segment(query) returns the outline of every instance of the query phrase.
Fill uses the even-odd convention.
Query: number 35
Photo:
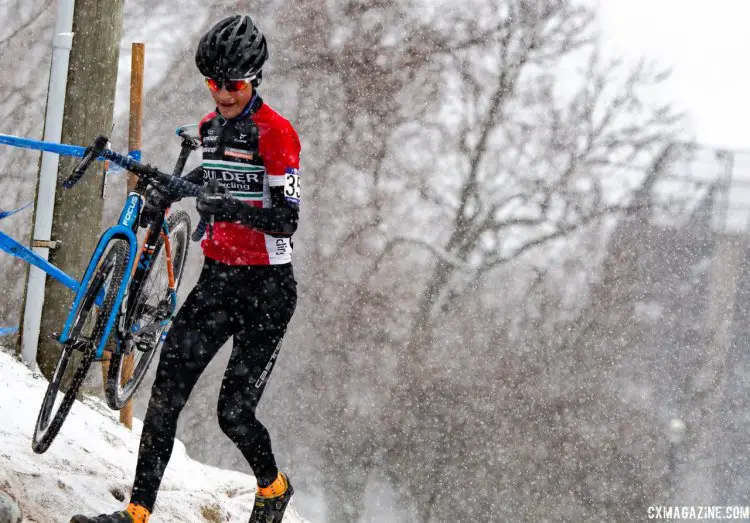
[[[299,174],[295,172],[296,173],[286,173],[285,182],[285,197],[298,201],[300,198],[300,185]]]

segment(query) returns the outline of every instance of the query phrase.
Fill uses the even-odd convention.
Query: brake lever
[[[198,225],[192,235],[192,241],[198,241],[206,231],[208,231],[208,236],[209,240],[213,240],[214,215],[212,213],[207,220],[203,215]],[[222,191],[223,186],[214,180],[209,181],[204,190],[207,198],[221,198],[221,196],[226,190]]]

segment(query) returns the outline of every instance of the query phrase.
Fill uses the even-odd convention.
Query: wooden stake
[[[145,43],[132,43],[130,99],[130,110],[128,147],[130,153],[136,152],[140,155],[142,143],[143,97],[143,85],[145,62]],[[130,354],[123,359],[121,373],[123,385],[132,377],[134,366],[134,355]],[[132,430],[133,406],[131,400],[120,410],[120,422]],[[128,192],[134,190],[137,180],[136,176],[129,173],[127,182]]]
[[[132,48],[131,69],[130,102],[129,137],[128,144],[129,152],[137,151],[140,155],[142,144],[143,97],[143,93],[145,61],[145,44],[141,43],[133,43]],[[128,174],[128,193],[133,190],[137,181],[137,177],[132,174]]]

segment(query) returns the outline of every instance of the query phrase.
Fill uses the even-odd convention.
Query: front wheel
[[[126,271],[129,252],[129,243],[123,240],[118,239],[111,241],[80,302],[71,327],[69,339],[64,345],[53,375],[48,385],[40,410],[33,435],[32,446],[34,452],[41,454],[47,450],[58,433],[74,402],[79,389],[95,356],[96,350],[101,341],[110,314],[114,308],[119,288]],[[58,391],[64,392],[60,399]],[[97,298],[101,298],[98,305]]]
[[[105,395],[110,409],[121,409],[130,399],[142,381],[156,353],[163,343],[176,308],[176,293],[179,288],[188,254],[191,225],[189,215],[183,211],[178,211],[167,218],[168,242],[164,242],[164,235],[161,235],[154,252],[150,266],[138,294],[127,298],[135,300],[131,319],[127,326],[130,349],[112,354],[107,379]],[[169,259],[173,265],[174,293],[170,290],[168,266]]]

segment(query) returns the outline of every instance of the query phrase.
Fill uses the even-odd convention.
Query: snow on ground
[[[24,522],[52,523],[67,522],[74,513],[97,514],[122,509],[128,499],[135,468],[139,438],[142,422],[135,418],[132,432],[118,422],[117,413],[98,400],[76,401],[59,434],[45,454],[37,455],[32,451],[31,440],[37,415],[47,384],[44,378],[33,373],[12,355],[0,350],[0,488],[18,502],[25,517]],[[248,522],[254,496],[256,484],[254,477],[243,473],[206,466],[188,457],[183,444],[177,441],[160,490],[151,523]],[[284,523],[307,523],[296,513],[293,499],[284,517]]]

